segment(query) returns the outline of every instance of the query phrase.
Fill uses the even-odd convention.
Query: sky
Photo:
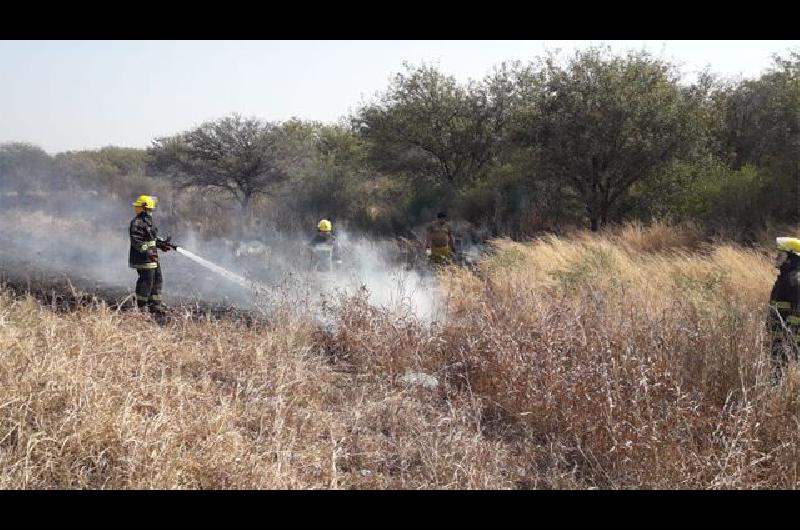
[[[616,53],[645,49],[657,56],[677,63],[689,80],[704,67],[727,77],[756,77],[771,65],[771,54],[800,49],[800,41],[672,41],[666,40],[576,41],[295,41],[0,41],[0,142],[19,141],[32,143],[52,154],[68,150],[95,149],[105,146],[146,147],[157,137],[179,133],[207,121],[235,113],[278,122],[294,117],[332,122],[346,116],[387,88],[392,75],[403,70],[403,62],[432,64],[461,81],[482,78],[503,61],[529,61],[557,49],[566,55],[593,45],[609,45]]]

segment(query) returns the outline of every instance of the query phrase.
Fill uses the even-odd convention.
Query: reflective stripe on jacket
[[[129,262],[129,267],[139,269],[141,268],[148,269],[157,267],[159,263],[150,261],[148,254],[148,250],[156,248],[156,239],[158,231],[154,225],[151,216],[144,212],[135,217],[130,224],[129,231],[130,239]]]
[[[329,252],[332,259],[338,261],[340,258],[338,241],[334,235],[329,232],[320,232],[313,237],[309,243],[309,247],[311,248],[312,252],[316,252],[318,250]]]

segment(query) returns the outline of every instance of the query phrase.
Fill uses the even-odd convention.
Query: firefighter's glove
[[[170,241],[172,237],[169,237],[164,239],[160,238],[156,238],[156,246],[159,250],[166,251],[172,250],[174,248]]]
[[[148,261],[151,262],[157,262],[158,260],[157,250],[154,248],[150,248],[152,249],[148,249],[147,253]]]

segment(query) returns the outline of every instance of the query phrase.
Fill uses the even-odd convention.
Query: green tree
[[[361,185],[371,177],[366,158],[364,141],[346,128],[334,125],[320,127],[317,138],[314,169],[308,179],[306,203],[309,210],[320,216],[344,218],[354,218],[359,214],[359,210],[365,206],[359,196]]]
[[[131,195],[136,193],[135,187],[140,186],[148,180],[146,176],[147,154],[146,149],[126,148],[110,146],[95,150],[70,151],[57,154],[54,158],[54,163],[63,182],[74,190],[80,189],[89,192],[107,192],[130,201]],[[152,189],[147,193],[156,193]],[[145,193],[145,189],[138,193]]]
[[[54,177],[54,166],[52,158],[41,148],[32,144],[21,142],[0,143],[0,190],[16,192],[22,194],[31,192],[38,188],[46,188],[52,185]]]
[[[285,181],[289,177],[285,167],[286,131],[277,124],[234,115],[205,123],[194,129],[175,136],[156,139],[148,150],[152,158],[150,167],[172,178],[179,188],[211,188],[221,190],[237,201],[245,211],[257,196],[270,194],[276,185]]]
[[[292,173],[291,182],[284,191],[283,203],[288,209],[283,219],[291,218],[292,222],[307,226],[323,217],[331,219],[353,219],[364,205],[358,195],[360,184],[371,176],[365,158],[364,141],[342,124],[327,125],[315,122],[306,122],[303,127],[295,125],[292,143],[298,150],[300,164]]]
[[[355,119],[358,130],[369,141],[371,162],[380,170],[405,176],[413,182],[415,188],[424,195],[426,190],[436,196],[430,199],[439,207],[449,205],[459,190],[479,177],[495,158],[499,138],[510,114],[510,99],[507,89],[514,84],[507,82],[508,71],[504,69],[482,83],[471,82],[462,87],[453,77],[444,75],[435,68],[426,66],[414,67],[406,64],[406,72],[397,74],[379,102],[362,108]]]
[[[633,185],[648,178],[677,159],[692,153],[705,136],[704,107],[709,99],[704,86],[684,88],[679,85],[679,75],[672,65],[652,57],[645,52],[630,53],[625,57],[612,56],[609,49],[592,48],[578,53],[563,67],[550,55],[539,68],[532,66],[519,78],[525,86],[520,91],[526,103],[518,124],[517,140],[535,150],[541,176],[563,182],[566,190],[573,193],[583,204],[592,230],[596,230],[615,216],[617,207]]]
[[[775,55],[773,67],[757,79],[730,85],[725,92],[725,127],[720,131],[721,155],[737,170],[747,165],[754,165],[767,171],[770,176],[769,186],[775,196],[781,197],[779,216],[786,221],[800,221],[800,52],[789,52],[788,59]],[[792,197],[792,204],[787,207],[785,197]]]

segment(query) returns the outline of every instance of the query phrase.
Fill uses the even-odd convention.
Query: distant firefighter
[[[147,308],[151,312],[158,314],[164,314],[164,309],[161,293],[163,281],[157,250],[168,251],[175,248],[169,241],[158,237],[158,231],[153,222],[152,215],[157,203],[157,197],[142,195],[132,204],[136,215],[130,224],[129,232],[130,236],[129,267],[136,269],[138,276],[136,287],[136,295],[137,307],[141,309]]]
[[[313,266],[315,270],[323,272],[329,272],[333,270],[333,262],[341,263],[340,250],[336,237],[332,232],[332,224],[328,219],[323,219],[319,221],[317,228],[317,233],[308,244],[311,251]]]
[[[776,379],[781,377],[789,358],[797,360],[798,344],[800,337],[800,239],[788,237],[778,237],[776,241],[778,254],[776,261],[779,273],[770,295],[770,312],[769,321],[772,343],[771,347]]]
[[[452,229],[447,221],[447,215],[444,211],[437,214],[437,219],[428,225],[426,233],[426,237],[425,248],[430,250],[430,261],[434,264],[446,264],[452,262],[455,251],[455,244]]]

